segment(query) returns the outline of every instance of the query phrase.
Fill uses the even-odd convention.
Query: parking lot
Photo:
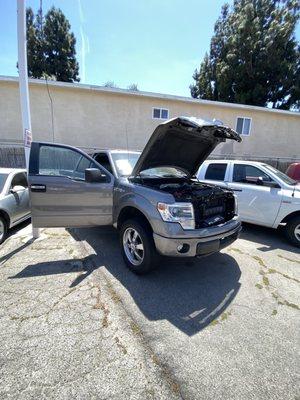
[[[158,269],[145,276],[136,276],[126,269],[121,258],[117,232],[111,228],[79,229],[52,229],[42,230],[40,239],[30,240],[30,225],[22,224],[0,248],[1,366],[0,398],[113,399],[121,398],[136,399],[299,399],[300,258],[299,251],[285,242],[280,232],[253,226],[245,226],[240,239],[218,254],[206,258],[183,261],[162,259]]]

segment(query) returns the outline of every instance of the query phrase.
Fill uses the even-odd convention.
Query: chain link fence
[[[212,155],[208,158],[213,159],[235,159],[253,161],[263,162],[273,166],[274,167],[283,172],[285,172],[287,168],[291,163],[296,162],[300,162],[300,156],[298,159],[290,158],[278,158],[262,157],[258,157],[247,155],[234,155],[230,154],[226,155],[222,154],[223,155]],[[0,167],[15,168],[25,168],[25,160],[24,149],[21,147],[12,147],[6,146],[4,147],[0,147]],[[83,148],[83,150],[89,152],[90,149]]]
[[[11,168],[25,168],[25,157],[24,148],[20,147],[8,147],[4,146],[6,147],[0,147],[0,167]]]
[[[298,159],[294,158],[285,158],[258,157],[247,155],[234,155],[230,154],[226,155],[222,154],[223,155],[211,155],[208,159],[219,160],[217,159],[224,160],[234,160],[255,161],[260,162],[268,164],[272,166],[280,171],[285,172],[290,164],[296,162],[300,162],[300,156]]]

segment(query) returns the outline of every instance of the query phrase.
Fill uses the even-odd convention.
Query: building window
[[[169,111],[168,109],[158,108],[153,108],[153,116],[152,114],[153,119],[168,119],[169,117]]]
[[[241,117],[237,117],[236,127],[236,131],[240,134],[245,135],[250,135],[251,125],[251,118]]]

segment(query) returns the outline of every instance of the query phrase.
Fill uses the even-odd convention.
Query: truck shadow
[[[85,241],[94,250],[94,254],[81,259],[69,259],[37,263],[27,266],[21,271],[8,279],[15,279],[62,274],[69,274],[76,273],[76,278],[70,283],[70,287],[75,287],[90,275],[103,267],[117,279],[114,284],[128,314],[133,303],[127,297],[127,291],[144,316],[150,321],[166,320],[186,334],[192,336],[213,322],[218,323],[229,316],[227,309],[237,294],[241,285],[239,281],[241,274],[240,268],[234,258],[227,254],[219,253],[202,259],[184,260],[162,258],[158,268],[146,275],[138,276],[131,272],[125,265],[121,256],[118,233],[115,229],[108,227],[100,227],[98,228],[76,229],[68,229],[69,233],[78,241]],[[94,279],[102,278],[95,275]]]
[[[103,265],[130,294],[135,303],[147,319],[151,321],[164,320],[168,321],[189,336],[194,335],[212,322],[222,315],[221,319],[227,318],[225,311],[237,294],[241,285],[239,281],[241,274],[240,268],[234,258],[226,254],[219,253],[202,259],[195,259],[191,261],[162,258],[159,267],[147,275],[137,276],[127,269],[122,258],[119,245],[118,233],[112,228],[96,228],[92,229],[69,229],[70,234],[77,240],[85,241],[94,249],[93,264],[92,271]],[[120,291],[123,301],[122,287]],[[125,307],[129,310],[126,306],[126,299],[124,299]]]
[[[282,227],[276,229],[249,224],[243,222],[243,228],[240,237],[241,238],[258,244],[257,250],[264,252],[275,250],[275,249],[287,251],[292,253],[296,253],[300,251],[296,247],[289,244],[284,234]]]

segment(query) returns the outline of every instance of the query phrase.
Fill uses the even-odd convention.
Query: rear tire
[[[153,233],[149,227],[139,218],[126,220],[121,226],[120,231],[120,244],[123,258],[128,268],[136,274],[144,274],[155,268],[158,261],[158,257],[153,238]]]
[[[4,242],[6,240],[8,231],[7,223],[5,219],[1,216],[0,217],[0,244]]]
[[[285,233],[288,240],[294,245],[298,247],[300,247],[300,216],[298,216],[291,218],[287,223],[285,229]]]

